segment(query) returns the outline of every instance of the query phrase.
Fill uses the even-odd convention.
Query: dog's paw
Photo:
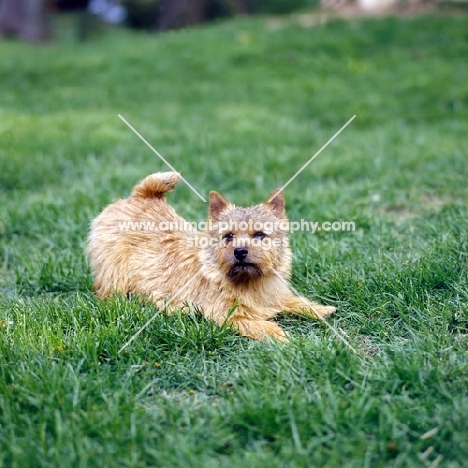
[[[334,317],[336,314],[336,308],[332,306],[328,306],[314,305],[312,309],[312,312],[315,317],[316,318],[320,320],[325,320],[323,319]]]
[[[263,334],[259,336],[260,340],[270,339],[274,339],[276,341],[285,343],[290,341],[287,332],[280,326],[275,323],[266,321],[266,324],[262,330]]]
[[[288,342],[289,340],[287,333],[276,323],[264,320],[233,320],[233,325],[238,328],[242,335],[258,340],[274,339],[279,342]]]

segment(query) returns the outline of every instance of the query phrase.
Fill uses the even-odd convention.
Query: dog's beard
[[[263,272],[261,268],[257,264],[244,262],[239,262],[231,266],[227,275],[229,279],[233,282],[237,284],[244,284],[249,282],[250,280],[259,278],[263,276]]]

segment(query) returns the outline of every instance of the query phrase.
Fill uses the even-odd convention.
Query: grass
[[[82,45],[67,41],[40,48],[4,41],[0,50],[0,221],[0,467],[176,467],[315,466],[344,467],[464,467],[468,458],[468,208],[466,131],[468,122],[468,18],[464,16],[425,16],[401,19],[331,21],[307,30],[287,19],[282,28],[272,28],[269,18],[242,19],[156,37],[115,30]],[[238,204],[257,203],[282,184],[354,114],[358,117],[286,190],[288,218],[318,221],[354,220],[356,232],[294,232],[291,241],[294,253],[293,285],[306,296],[337,307],[340,313],[330,323],[357,352],[350,350],[326,325],[297,317],[279,318],[292,337],[290,344],[258,343],[239,337],[228,327],[218,327],[195,314],[157,317],[122,354],[117,351],[156,312],[152,305],[119,297],[101,303],[93,296],[84,247],[89,221],[107,204],[129,192],[136,180],[166,167],[116,116],[120,112],[204,195],[214,188]],[[206,217],[206,206],[182,183],[170,197],[171,204],[188,219],[201,221]]]

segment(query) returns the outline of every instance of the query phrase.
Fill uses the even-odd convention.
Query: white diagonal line
[[[119,354],[136,339],[141,332],[157,317],[160,311],[159,310],[131,337],[123,346],[122,346],[118,352],[118,354]],[[165,307],[166,308],[167,308],[177,295],[185,290],[192,282],[197,276],[198,275],[194,275],[191,279],[180,288],[167,303]]]
[[[282,277],[278,272],[274,271],[274,272],[282,281],[288,285],[290,289],[294,292],[299,299],[303,301],[307,308],[312,308],[318,319],[319,315],[316,312],[313,307],[306,299],[301,296],[299,292]],[[349,348],[355,353],[359,355],[358,351],[354,347],[332,326],[325,320],[321,320],[321,322],[328,326],[339,339]]]
[[[118,117],[138,136],[157,156],[171,169],[176,172],[178,172],[151,144],[125,119],[122,115],[118,114]],[[180,174],[181,178],[190,189],[202,200],[206,203],[208,201],[181,175]]]
[[[282,191],[316,158],[343,130],[356,118],[355,114],[351,119],[349,119],[347,123],[341,127],[341,129],[337,132],[329,139],[327,143],[322,146],[299,170],[272,196],[267,202],[270,202]]]

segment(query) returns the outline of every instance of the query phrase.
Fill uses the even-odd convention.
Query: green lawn
[[[0,43],[0,467],[317,467],[467,467],[468,454],[468,16],[425,16],[402,19],[331,21],[307,30],[291,20],[278,29],[268,18],[244,19],[156,37],[120,31],[106,32],[84,45],[70,41],[38,47],[11,42]],[[290,237],[294,253],[293,286],[310,298],[338,308],[338,316],[328,323],[352,346],[346,346],[329,326],[299,317],[279,318],[292,337],[288,345],[254,342],[196,316],[159,316],[119,355],[118,350],[156,312],[153,306],[119,298],[100,303],[93,294],[84,249],[89,221],[107,204],[129,192],[138,179],[167,167],[116,116],[121,113],[205,196],[214,189],[238,204],[255,204],[288,180],[354,113],[357,119],[285,189],[289,220],[355,221],[356,232],[296,232]],[[177,211],[193,222],[205,219],[207,206],[182,183],[168,198]]]

